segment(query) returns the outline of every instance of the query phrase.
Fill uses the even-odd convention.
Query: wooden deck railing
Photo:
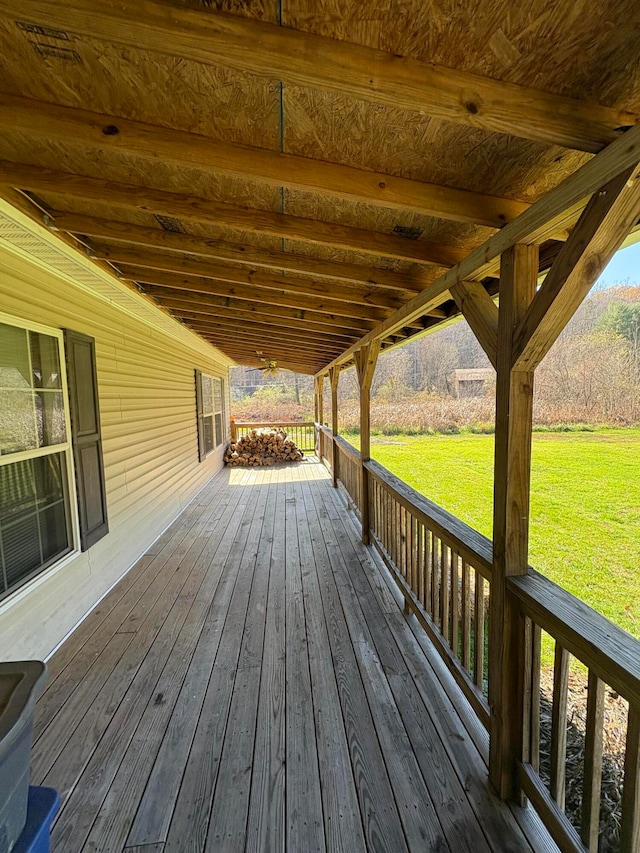
[[[486,640],[488,636],[488,599],[491,577],[491,542],[418,493],[374,461],[365,462],[369,475],[370,529],[371,539],[403,592],[406,608],[414,612],[484,725],[489,726],[489,710],[486,694]]]
[[[360,519],[361,517],[362,498],[361,493],[361,464],[359,452],[344,439],[338,436],[334,439],[334,459],[337,455],[337,467],[339,482],[342,486],[349,502]]]
[[[621,745],[625,754],[619,850],[629,853],[640,850],[640,643],[568,592],[531,569],[527,575],[507,580],[509,593],[517,600],[525,625],[527,679],[524,685],[523,734],[523,755],[520,764],[520,780],[523,791],[539,812],[561,849],[570,851],[597,850],[600,831],[605,694],[613,692],[628,702],[626,743]],[[570,655],[585,666],[586,710],[582,764],[582,804],[578,832],[564,815],[566,785],[567,733],[567,709]],[[551,707],[550,762],[544,781],[540,770],[541,694],[540,683],[541,661],[541,637],[544,630],[555,642]]]
[[[521,791],[535,807],[561,851],[597,851],[600,820],[603,749],[604,701],[606,686],[628,702],[622,807],[618,849],[623,853],[640,852],[640,642],[531,568],[527,575],[507,579],[506,594],[521,616],[522,669],[514,675],[520,692],[522,715],[520,726],[522,748],[517,767]],[[489,729],[491,711],[488,703],[489,605],[493,563],[492,542],[420,494],[371,459],[363,464],[368,474],[369,536],[404,595],[405,607],[416,615],[481,721]],[[586,667],[585,683],[587,694],[582,771],[582,808],[576,828],[564,811],[568,719],[569,655]],[[359,451],[325,427],[318,427],[318,454],[333,472],[352,505],[362,518],[361,461]],[[542,631],[555,640],[552,701],[541,687]],[[542,730],[550,744],[549,771],[541,772],[540,747]],[[541,716],[541,702],[551,703],[550,723]]]
[[[312,422],[279,422],[275,423],[259,422],[239,422],[232,419],[231,424],[231,440],[235,441],[248,433],[253,429],[272,428],[284,430],[289,438],[293,440],[298,448],[304,452],[315,452],[315,424]]]
[[[319,424],[315,424],[316,436],[316,452],[320,461],[324,464],[331,470],[333,469],[333,434],[330,428]]]

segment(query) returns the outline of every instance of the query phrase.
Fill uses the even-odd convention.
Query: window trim
[[[34,448],[13,453],[0,455],[0,466],[63,452],[66,472],[65,490],[68,513],[67,521],[70,538],[70,549],[42,567],[35,570],[16,586],[0,594],[0,614],[10,604],[14,603],[61,568],[68,562],[80,554],[80,534],[77,502],[74,498],[76,492],[75,473],[70,416],[69,398],[63,330],[0,312],[0,323],[51,337],[57,339],[67,442],[42,448]]]
[[[224,387],[224,378],[217,376],[211,376],[213,383],[218,382],[220,383],[220,410],[216,410],[215,405],[215,389],[213,392],[213,422],[215,441],[215,449],[221,446],[225,443],[227,433],[224,414],[225,410]],[[216,427],[216,417],[220,414],[221,424],[221,434],[219,443]]]
[[[196,405],[197,433],[199,460],[203,461],[225,444],[228,439],[228,425],[225,419],[225,414],[227,409],[225,397],[225,377],[196,368],[195,372],[196,384]],[[203,379],[211,379],[212,405],[212,410],[205,413],[203,407]],[[213,442],[211,450],[204,451],[204,418],[211,418],[211,423]],[[214,384],[220,382],[220,409],[216,410]],[[216,427],[216,418],[219,414],[221,421],[221,433],[219,442]]]

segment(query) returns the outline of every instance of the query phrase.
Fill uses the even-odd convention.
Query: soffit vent
[[[179,219],[169,216],[154,214],[154,217],[165,231],[175,233],[186,233],[186,230]]]
[[[0,201],[0,245],[4,244],[6,248],[30,259],[55,273],[61,274],[74,285],[92,293],[152,327],[211,357],[212,346],[179,323],[122,282],[93,266],[90,260],[62,244],[60,249],[55,244],[56,238],[36,223],[31,223],[24,215],[10,207],[7,203]]]
[[[405,238],[413,240],[417,240],[423,233],[423,229],[416,227],[406,226],[400,225],[396,225],[393,229],[393,233]]]

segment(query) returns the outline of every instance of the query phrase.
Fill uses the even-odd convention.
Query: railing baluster
[[[431,597],[432,571],[433,538],[433,534],[429,528],[425,526],[425,580],[424,599],[423,603],[426,611],[430,613]]]
[[[474,570],[475,589],[474,612],[474,681],[477,687],[482,691],[484,684],[485,650],[485,616],[484,579],[478,572]]]
[[[451,555],[451,574],[450,578],[451,598],[451,637],[450,646],[457,657],[459,653],[459,614],[460,610],[459,603],[459,554],[452,548]]]
[[[396,527],[395,531],[396,551],[395,563],[399,568],[404,577],[402,569],[402,507],[400,503],[396,501]]]
[[[633,701],[629,707],[629,713],[627,725],[626,746],[624,773],[624,787],[622,801],[622,819],[620,837],[620,847],[621,853],[636,853],[640,848],[640,705]]]
[[[450,560],[452,559],[451,550],[443,541],[441,552],[440,591],[440,615],[441,633],[447,642],[449,639],[449,574]]]
[[[418,561],[417,596],[423,608],[425,603],[425,567],[426,539],[429,535],[421,521],[418,521],[418,528],[417,547]]]
[[[564,810],[565,796],[566,766],[567,722],[569,659],[569,653],[557,640],[555,646],[554,671],[554,681],[552,715],[550,793],[560,808]]]
[[[432,541],[432,562],[431,585],[431,614],[433,620],[437,625],[438,621],[439,583],[439,566],[441,547],[441,543],[438,537],[434,535]]]
[[[416,533],[416,521],[412,513],[409,516],[409,542],[408,546],[409,562],[409,584],[413,592],[416,593],[416,549],[415,545]]]
[[[404,547],[405,538],[404,533],[404,507],[398,503],[398,527],[397,531],[398,537],[398,563],[403,577],[406,577],[405,550]]]
[[[605,685],[593,672],[589,670],[588,681],[587,716],[585,738],[584,783],[581,817],[581,838],[585,845],[591,849],[596,850],[598,845],[603,753],[603,734]]]
[[[471,628],[471,606],[470,583],[470,568],[465,559],[462,562],[462,654],[461,658],[462,664],[465,670],[469,671],[470,667],[470,650]]]
[[[530,751],[529,760],[534,770],[538,773],[540,764],[540,728],[541,724],[540,711],[541,701],[540,682],[541,660],[541,627],[534,622],[532,626],[531,639],[531,693],[530,716]]]

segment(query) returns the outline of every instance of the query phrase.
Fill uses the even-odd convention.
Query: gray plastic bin
[[[30,773],[30,756],[32,743],[33,713],[35,702],[46,680],[46,665],[39,661],[24,661],[20,662],[0,663],[0,853],[9,853],[17,841],[26,823]]]

